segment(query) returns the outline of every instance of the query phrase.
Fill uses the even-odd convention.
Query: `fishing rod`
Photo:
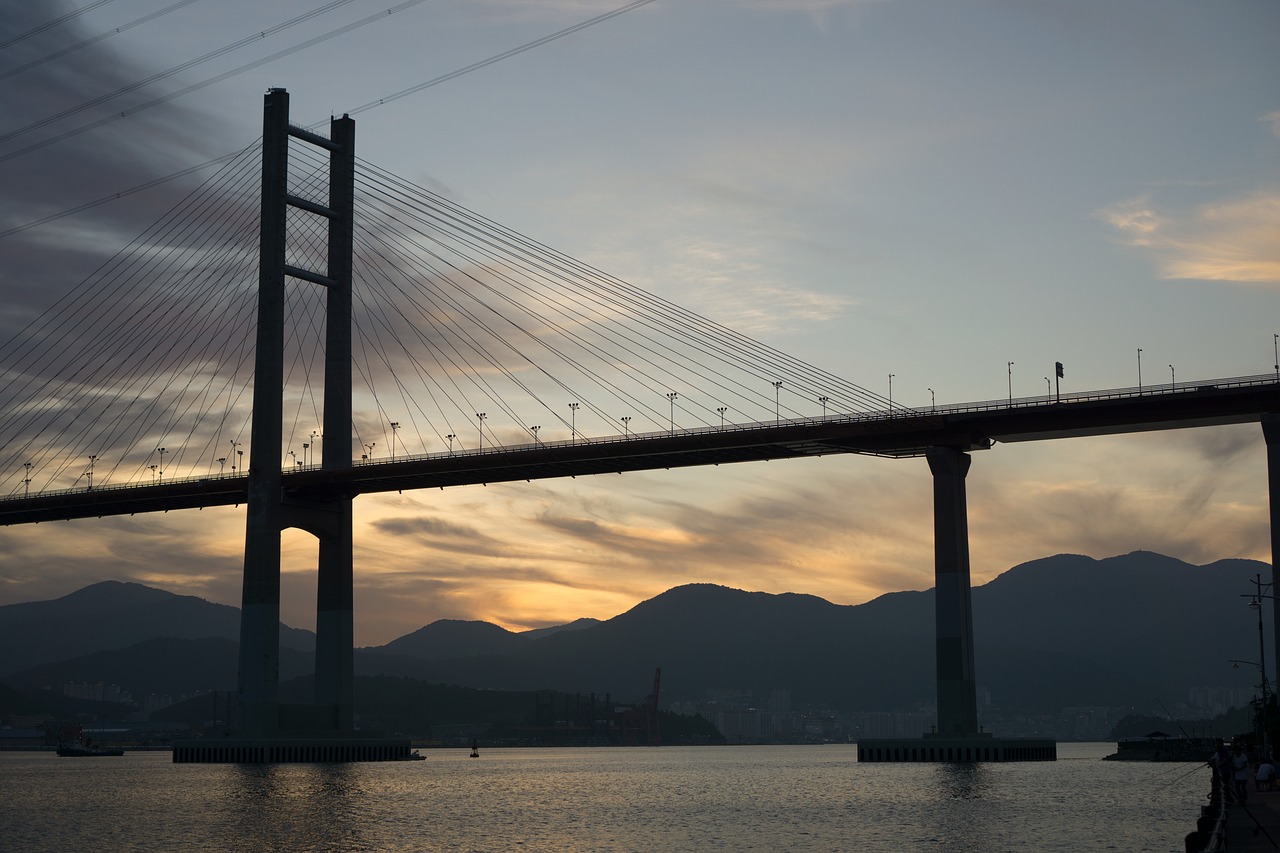
[[[1241,808],[1254,825],[1255,829],[1255,835],[1259,833],[1264,836],[1274,849],[1280,849],[1280,845],[1273,839],[1259,820],[1248,807],[1246,803],[1235,797],[1234,804]],[[1226,794],[1231,791],[1230,780],[1224,779],[1222,770],[1215,762],[1211,764],[1223,788],[1224,806],[1226,801]],[[1178,727],[1184,738],[1191,742],[1191,739],[1181,724],[1161,701],[1160,705],[1171,722]],[[1216,750],[1214,756],[1216,760]]]

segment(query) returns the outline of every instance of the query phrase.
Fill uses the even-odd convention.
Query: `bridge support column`
[[[934,506],[936,658],[938,737],[978,736],[975,669],[974,664],[971,595],[965,479],[971,463],[969,453],[950,447],[932,447],[927,450],[926,457],[933,476]]]
[[[285,279],[285,252],[288,136],[288,94],[283,90],[270,90],[264,104],[259,286],[253,409],[251,434],[239,658],[239,729],[248,737],[268,737],[275,733],[279,724],[278,707],[280,586],[280,551],[282,522],[281,487]]]
[[[1280,413],[1264,413],[1260,419],[1267,447],[1267,460],[1272,577],[1273,625],[1280,626]],[[1275,630],[1272,661],[1280,674],[1280,630]],[[1280,676],[1271,683],[1280,685]]]

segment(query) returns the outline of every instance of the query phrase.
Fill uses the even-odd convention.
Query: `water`
[[[854,746],[487,749],[474,761],[465,750],[426,750],[427,761],[338,765],[173,765],[167,752],[129,753],[122,758],[68,759],[48,753],[0,753],[0,849],[9,853],[68,851],[395,851],[826,851],[988,853],[1003,851],[1181,851],[1207,791],[1208,777],[1194,765],[1102,762],[1110,744],[1062,744],[1056,763],[956,765],[858,764]]]

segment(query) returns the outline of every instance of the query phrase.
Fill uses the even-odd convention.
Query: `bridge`
[[[6,383],[0,394],[0,470],[22,474],[0,501],[0,525],[245,504],[247,508],[237,738],[218,745],[196,744],[175,752],[175,760],[306,760],[399,758],[407,748],[355,730],[353,708],[352,501],[361,494],[838,454],[927,458],[934,481],[939,736],[951,747],[988,738],[977,727],[965,486],[972,453],[997,443],[1258,422],[1267,442],[1274,566],[1280,549],[1280,375],[1247,376],[912,409],[821,370],[635,289],[355,159],[355,122],[334,118],[327,137],[289,124],[287,92],[276,89],[265,96],[263,140],[175,209],[53,315],[1,349]],[[292,526],[320,540],[315,699],[301,708],[278,702],[280,532]],[[411,448],[402,427],[415,427],[420,439]],[[1008,745],[1008,755],[1050,753]],[[252,189],[259,203],[254,217],[245,197]],[[529,412],[552,423],[544,434]],[[166,436],[185,436],[171,451]]]

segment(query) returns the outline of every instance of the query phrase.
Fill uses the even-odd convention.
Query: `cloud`
[[[1264,116],[1259,120],[1270,124],[1273,135],[1280,139],[1280,111],[1275,111]]]
[[[1280,283],[1280,192],[1260,191],[1249,195],[1201,206],[1186,214],[1159,212],[1146,197],[1127,200],[1098,211],[1095,215],[1115,229],[1124,243],[1151,256],[1158,267],[1162,278],[1273,284]]]

